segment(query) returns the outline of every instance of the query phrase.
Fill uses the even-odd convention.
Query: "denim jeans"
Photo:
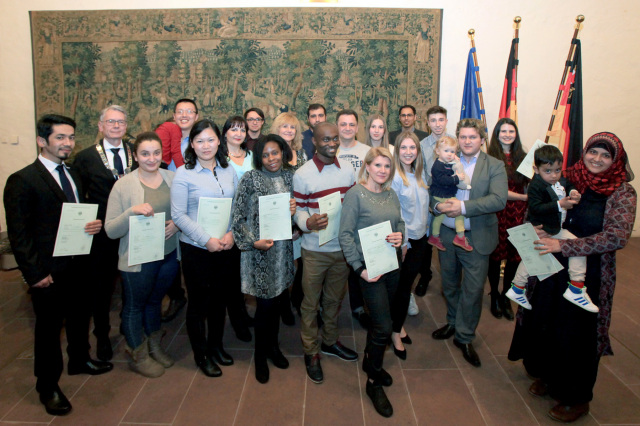
[[[177,250],[165,255],[163,260],[142,264],[140,272],[128,272],[122,271],[124,295],[122,313],[122,331],[129,347],[134,349],[141,345],[144,340],[144,335],[148,335],[161,329],[161,304],[178,271]]]

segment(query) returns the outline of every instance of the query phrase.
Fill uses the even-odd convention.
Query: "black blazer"
[[[547,183],[536,173],[528,186],[527,195],[528,193],[528,213],[527,220],[535,226],[542,224],[545,231],[552,235],[559,233],[562,227],[561,220],[561,213],[558,207],[559,198],[549,183]],[[567,196],[574,187],[569,180],[560,177],[560,183],[565,189]]]
[[[85,192],[81,195],[87,203],[98,204],[98,214],[97,218],[103,221],[105,220],[108,198],[112,188],[116,181],[111,171],[106,168],[101,159],[95,146],[94,144],[78,153],[73,164],[75,170],[79,173],[82,183]],[[137,168],[137,162],[132,158],[132,165],[127,164],[125,167]],[[122,142],[125,144],[133,151],[133,147],[130,143]]]
[[[403,130],[402,128],[400,129],[389,133],[389,144],[395,146],[395,141],[397,137]],[[414,129],[414,133],[418,138],[419,141],[421,141],[429,135],[427,132],[416,129]]]
[[[34,163],[13,174],[8,178],[4,192],[4,202],[9,238],[15,258],[26,282],[31,286],[37,283],[49,275],[64,271],[71,265],[72,256],[52,257],[63,203],[67,200],[60,186],[40,160],[36,159]],[[82,185],[79,177],[74,170],[69,170],[79,194],[82,194]]]

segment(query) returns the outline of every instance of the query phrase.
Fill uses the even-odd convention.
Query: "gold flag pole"
[[[520,15],[514,18],[514,22],[515,32],[514,37],[517,41],[515,44],[515,67],[514,72],[515,74],[513,82],[517,82],[518,63],[518,57],[519,35],[519,30],[521,19]],[[517,100],[517,83],[516,86],[513,90]],[[516,125],[518,121],[517,116],[517,108],[515,111],[515,119]]]
[[[478,68],[475,72],[478,85],[478,89],[482,88],[479,71],[479,69],[476,51],[475,50],[475,42],[474,40],[475,30],[471,28],[468,32],[473,50],[474,67]],[[479,97],[480,107],[483,112],[485,108],[484,105],[483,94],[481,90],[479,90]],[[484,111],[481,116],[485,128],[487,128],[486,119]]]
[[[562,127],[562,122],[556,122],[555,119],[558,113],[558,109],[563,93],[563,87],[566,83],[568,71],[570,70],[575,50],[575,44],[572,42],[577,39],[580,30],[585,19],[584,15],[578,15],[576,18],[576,23],[569,52],[563,73],[559,89],[554,106],[554,109],[550,121],[546,137],[544,142],[549,143],[550,137],[559,135]],[[565,107],[561,107],[561,115],[564,116],[564,111]]]

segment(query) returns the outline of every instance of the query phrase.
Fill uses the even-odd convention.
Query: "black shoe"
[[[405,344],[412,344],[412,340],[408,334],[406,336],[402,337],[401,336],[401,341]]]
[[[44,406],[47,413],[51,415],[58,416],[62,416],[68,414],[72,409],[70,402],[62,392],[59,387],[56,386],[56,388],[50,391],[40,392],[39,397],[40,401]]]
[[[492,295],[491,294],[490,310],[491,314],[496,318],[499,319],[503,317],[502,304],[501,297],[496,297]]]
[[[69,361],[68,366],[68,375],[88,374],[91,375],[100,375],[108,372],[113,369],[113,364],[109,362],[105,362],[96,360],[89,359],[85,361],[78,363]]]
[[[425,282],[421,280],[420,280],[416,286],[414,292],[415,295],[421,297],[425,296],[429,285],[429,281]]]
[[[104,361],[110,361],[113,356],[113,352],[110,340],[108,336],[105,337],[99,338],[98,337],[97,342],[96,355],[99,360]]]
[[[321,345],[321,352],[328,355],[336,356],[345,361],[356,361],[358,358],[358,354],[354,351],[348,348],[343,345],[337,340],[336,343],[330,346],[323,343]]]
[[[246,326],[234,330],[237,338],[241,341],[246,342],[251,342],[252,340],[252,335],[248,327]]]
[[[319,384],[323,382],[323,373],[322,368],[320,362],[320,358],[319,354],[311,355],[305,355],[304,356],[307,374],[310,380],[314,383]]]
[[[454,335],[455,333],[455,327],[451,325],[448,324],[436,330],[432,333],[432,337],[437,340],[444,340],[448,339]]]
[[[374,379],[378,383],[382,385],[387,387],[393,385],[393,380],[390,374],[382,367],[377,373],[370,369],[370,363],[366,360],[369,359],[365,357],[363,363],[362,368],[365,373],[367,373],[368,377]]]
[[[376,385],[367,379],[366,392],[373,404],[375,409],[378,413],[384,417],[391,417],[393,413],[393,409],[391,404],[386,395],[381,385]]]
[[[270,349],[272,350],[267,353],[267,358],[270,359],[274,366],[280,369],[287,369],[289,366],[289,362],[283,354],[278,347]]]
[[[363,310],[356,312],[352,312],[352,316],[356,319],[357,319],[363,329],[368,330],[371,324],[371,320],[369,315]]]
[[[256,379],[259,383],[264,384],[269,381],[269,370],[266,358],[256,356],[254,364],[255,364],[255,375]]]
[[[462,352],[464,359],[469,363],[475,367],[481,367],[481,362],[478,355],[473,347],[472,343],[462,343],[458,341],[454,338],[453,341],[454,345],[459,348]]]
[[[220,345],[211,351],[212,356],[219,365],[225,366],[229,366],[234,364],[234,360]]]
[[[503,315],[506,319],[511,321],[514,320],[514,312],[513,312],[510,299],[505,296],[501,296],[500,300],[501,302]]]
[[[222,375],[222,371],[218,365],[210,357],[206,357],[202,360],[197,362],[196,364],[207,377],[219,377]]]
[[[399,358],[402,360],[406,360],[407,356],[407,352],[406,349],[402,350],[403,351],[399,350],[392,344],[394,354]]]
[[[174,319],[178,314],[185,306],[187,303],[187,298],[183,297],[179,299],[173,299],[170,301],[168,309],[163,313],[162,318],[162,322],[168,322]]]
[[[283,308],[281,311],[281,317],[283,324],[288,325],[286,326],[291,326],[295,325],[295,317],[293,313],[290,308]]]

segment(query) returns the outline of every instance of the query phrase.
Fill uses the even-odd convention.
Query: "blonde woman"
[[[379,114],[373,114],[368,119],[365,127],[366,131],[365,144],[371,147],[382,147],[388,149],[393,156],[394,152],[394,146],[389,144],[389,134],[384,117]]]
[[[293,157],[289,164],[292,168],[294,172],[305,163],[308,159],[304,150],[302,147],[302,130],[300,122],[296,116],[290,112],[286,112],[280,114],[275,118],[271,127],[270,133],[279,135],[281,137],[287,142],[293,153]]]

